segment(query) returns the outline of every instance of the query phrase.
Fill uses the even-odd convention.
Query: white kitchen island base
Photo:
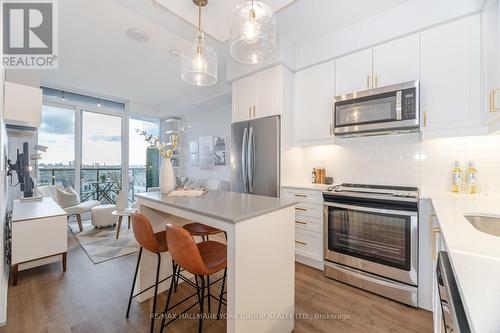
[[[226,231],[227,235],[228,266],[227,275],[227,332],[290,333],[294,327],[295,232],[294,219],[294,203],[286,200],[228,192],[210,192],[202,198],[172,198],[153,192],[138,195],[139,211],[150,219],[155,232],[164,230],[167,223],[175,223],[181,225],[192,222],[198,222]],[[135,291],[143,290],[154,283],[157,256],[144,250]],[[172,267],[170,254],[164,253],[162,257],[161,279],[171,274]],[[139,302],[152,297],[152,291],[139,296]],[[165,291],[169,286],[169,280],[160,285],[159,291]]]

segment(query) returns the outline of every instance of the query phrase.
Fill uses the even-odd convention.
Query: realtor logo
[[[2,3],[3,31],[3,48],[2,63],[4,67],[11,69],[53,69],[57,68],[57,22],[56,17],[57,13],[55,0],[33,0],[29,1],[13,0],[6,0]]]

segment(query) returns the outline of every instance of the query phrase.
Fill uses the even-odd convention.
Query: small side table
[[[118,216],[118,223],[116,229],[116,240],[117,238],[118,240],[122,222],[124,216],[126,216],[128,221],[128,229],[130,229],[130,215],[135,212],[135,209],[131,208],[127,208],[126,210],[122,211],[118,211],[116,210],[112,212],[112,215],[117,216]]]

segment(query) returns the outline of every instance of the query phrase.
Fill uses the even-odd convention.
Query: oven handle
[[[350,205],[341,204],[329,202],[325,202],[324,205],[330,207],[342,208],[347,209],[370,212],[388,214],[406,216],[417,217],[418,213],[417,212],[409,211],[392,210],[375,208],[364,207],[360,206]]]

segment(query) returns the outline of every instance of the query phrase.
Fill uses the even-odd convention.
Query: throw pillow
[[[69,187],[68,186],[65,190],[57,189],[56,190],[56,194],[57,200],[59,204],[63,209],[69,207],[75,206],[80,204],[81,203],[77,193],[76,192],[73,188]]]

